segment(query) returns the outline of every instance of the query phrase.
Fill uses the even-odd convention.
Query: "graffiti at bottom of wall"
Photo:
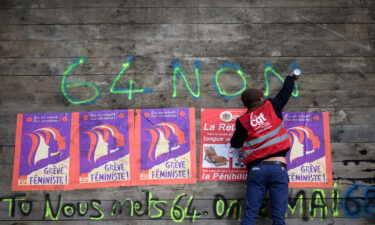
[[[188,220],[192,222],[205,218],[218,219],[232,219],[241,220],[243,212],[243,199],[228,199],[222,194],[217,194],[213,196],[211,201],[195,199],[194,195],[190,195],[182,193],[169,200],[162,200],[154,196],[153,192],[145,191],[145,199],[141,200],[135,200],[131,198],[125,198],[111,201],[105,200],[94,199],[87,201],[66,201],[62,195],[51,197],[48,193],[44,195],[44,199],[36,200],[29,200],[26,193],[22,193],[0,198],[1,220],[25,220],[32,219],[55,220],[69,220],[77,218],[84,218],[92,220],[113,219],[123,219],[131,217],[144,217],[150,219],[170,219],[177,223]],[[311,192],[311,196],[306,194],[305,190],[300,190],[290,195],[287,217],[299,217],[303,220],[324,219],[330,217],[338,217],[357,218],[361,217],[370,219],[375,218],[375,187],[356,184],[351,186],[341,193],[335,184],[333,189],[315,189]],[[269,218],[270,214],[267,199],[260,208],[259,218]]]

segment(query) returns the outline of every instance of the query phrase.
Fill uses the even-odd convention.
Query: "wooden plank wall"
[[[0,224],[93,224],[126,224],[130,225],[190,223],[203,224],[239,224],[237,210],[232,215],[222,214],[221,204],[243,199],[245,184],[240,182],[200,182],[196,184],[182,185],[126,187],[70,191],[31,192],[20,193],[11,191],[16,118],[17,113],[65,112],[114,109],[178,107],[196,107],[197,129],[200,121],[199,108],[241,108],[240,98],[224,99],[217,94],[212,84],[213,75],[225,61],[237,63],[246,73],[250,87],[264,87],[263,68],[264,62],[270,62],[280,74],[287,74],[289,63],[295,59],[302,68],[303,76],[300,80],[301,93],[300,98],[291,100],[285,111],[330,111],[333,173],[335,189],[290,189],[290,208],[288,212],[288,224],[374,224],[375,207],[375,165],[375,53],[374,49],[375,33],[375,2],[370,0],[193,0],[0,0],[0,199]],[[69,103],[60,91],[61,77],[75,57],[88,57],[88,61],[74,71],[69,81],[84,81],[96,83],[101,88],[101,96],[95,103],[77,105]],[[128,56],[134,56],[134,65],[127,71],[126,80],[133,79],[136,83],[135,88],[154,88],[152,93],[135,95],[130,102],[127,95],[109,94],[109,87],[122,63]],[[193,88],[195,88],[193,68],[194,60],[201,60],[201,96],[194,100],[179,80],[177,99],[172,97],[172,60],[178,60],[188,75]],[[173,201],[182,193],[195,198],[192,204],[201,216],[193,221],[193,209],[178,213],[178,206],[173,206]],[[230,93],[241,88],[242,81],[232,74],[226,74],[220,81],[222,87]],[[141,202],[143,208],[137,210],[136,206],[125,205],[121,213],[118,209],[112,216],[111,211],[114,201],[127,198]],[[88,98],[94,94],[90,88],[76,88],[69,90],[78,98]],[[88,212],[68,217],[71,204],[78,204],[89,207]],[[160,216],[154,206],[156,199],[167,201],[164,214]],[[264,208],[258,224],[271,224],[268,209]],[[62,211],[55,218],[53,213],[58,211],[59,195]],[[274,93],[281,86],[276,82],[271,85]],[[185,208],[187,197],[183,197],[179,204]],[[52,212],[47,207],[50,197]],[[31,202],[33,210],[27,210]]]

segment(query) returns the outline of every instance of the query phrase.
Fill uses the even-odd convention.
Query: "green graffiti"
[[[148,207],[145,206],[145,207],[144,211],[141,211],[141,210],[143,207],[142,203],[138,201],[135,201],[134,204],[134,211],[137,216],[141,216],[147,214],[148,214]]]
[[[270,75],[271,73],[282,83],[284,83],[284,78],[278,73],[272,67],[269,63],[266,63],[264,69],[264,74],[265,88],[264,95],[265,97],[269,97],[270,95]],[[295,82],[294,92],[293,90],[292,95],[294,98],[299,97],[300,93],[299,86],[297,82]]]
[[[45,199],[45,205],[44,214],[43,218],[46,219],[49,217],[51,218],[49,219],[56,221],[59,219],[62,207],[63,197],[60,195],[59,197],[58,204],[56,212],[54,212],[51,201],[49,194],[46,194]]]
[[[63,211],[62,211],[64,215],[64,216],[69,217],[75,216],[74,215],[76,211],[76,210],[73,204],[67,204],[63,206]]]
[[[242,207],[239,200],[227,200],[224,196],[220,194],[216,194],[215,197],[213,204],[214,214],[217,219],[221,219],[225,216],[229,217],[228,218],[232,217],[240,221],[241,219]]]
[[[144,211],[140,211],[143,207],[142,203],[138,201],[133,202],[133,200],[129,198],[124,199],[115,201],[112,206],[111,213],[112,216],[115,216],[117,214],[122,214],[125,204],[128,203],[129,205],[130,216],[134,216],[134,214],[138,216],[141,216],[146,215],[151,219],[159,219],[163,217],[165,212],[164,208],[160,205],[162,205],[166,206],[167,202],[167,201],[156,199],[158,198],[153,198],[153,196],[151,192],[146,192],[146,205],[148,205],[144,207]],[[152,209],[156,210],[156,214],[152,214]]]
[[[246,75],[241,68],[237,65],[232,63],[227,62],[215,73],[214,80],[214,87],[218,93],[220,95],[225,98],[231,98],[240,95],[247,87],[247,80]],[[239,75],[242,80],[242,88],[237,91],[233,93],[229,93],[221,88],[221,86],[219,80],[220,76],[225,72],[230,71],[233,70],[235,71],[237,75]]]
[[[121,214],[123,209],[122,206],[126,204],[127,203],[129,203],[130,207],[130,213],[129,213],[131,217],[134,216],[134,204],[132,199],[128,198],[120,200],[116,200],[112,206],[111,215],[114,216],[118,213],[116,213],[118,207],[122,207],[119,210],[119,214]]]
[[[121,69],[118,73],[110,86],[110,90],[109,88],[110,93],[115,94],[128,94],[128,100],[132,100],[133,98],[133,94],[136,93],[147,93],[152,92],[152,89],[134,89],[134,80],[130,80],[129,83],[128,88],[116,88],[117,83],[118,83],[125,73],[130,66],[131,66],[134,59],[132,56],[129,56],[126,62],[122,63],[122,65]]]
[[[338,217],[340,210],[340,203],[345,217],[354,218],[359,217],[362,213],[368,218],[372,218],[374,214],[374,201],[375,191],[374,187],[365,187],[359,184],[353,185],[344,192],[341,198],[341,192],[337,189],[338,185],[334,182],[332,190],[316,189],[312,190],[311,198],[308,198],[304,190],[299,190],[294,196],[290,196],[288,204],[288,210],[286,217],[293,215],[298,216],[302,216],[303,220],[313,219],[318,217],[322,220],[326,219],[328,212],[332,212],[332,218]],[[124,210],[129,210],[129,216],[144,216],[151,220],[162,219],[165,215],[168,206],[170,206],[169,217],[176,223],[181,223],[189,219],[191,223],[196,222],[198,219],[208,215],[208,210],[201,213],[193,205],[195,196],[182,193],[176,196],[172,202],[158,199],[151,192],[145,191],[145,199],[138,201],[134,201],[128,197],[121,200],[114,200],[108,215],[115,216],[123,214]],[[93,200],[89,202],[64,203],[62,195],[52,201],[48,193],[46,194],[44,203],[43,219],[56,221],[65,218],[73,218],[77,214],[82,217],[86,215],[89,210],[92,210],[92,215],[87,215],[91,220],[100,220],[104,219],[106,215],[100,200]],[[222,194],[216,194],[211,208],[216,219],[225,219],[232,218],[240,221],[243,213],[242,205],[240,200],[227,200]],[[32,213],[33,201],[27,201],[24,194],[21,195],[0,198],[0,202],[4,202],[4,207],[8,207],[8,213],[9,217],[14,217],[15,211],[22,214],[24,217]],[[269,219],[269,207],[263,202],[258,219]],[[362,189],[364,188],[360,197],[356,197],[355,193]]]
[[[101,92],[98,86],[92,83],[88,82],[67,82],[67,80],[70,75],[74,69],[83,64],[87,61],[87,58],[79,58],[73,62],[63,74],[61,81],[61,88],[60,86],[61,91],[65,97],[70,103],[75,104],[88,104],[92,103],[97,100],[100,96]],[[78,99],[72,96],[68,90],[68,88],[73,88],[82,87],[84,86],[88,87],[92,89],[93,89],[95,93],[90,98],[83,100]]]
[[[96,210],[98,214],[96,215],[91,215],[90,218],[92,220],[100,220],[104,218],[105,216],[105,215],[99,207],[99,206],[101,203],[101,201],[99,200],[92,200],[91,203],[92,207]]]
[[[2,198],[1,201],[4,202],[9,202],[8,211],[8,216],[10,217],[14,217],[15,211],[15,207],[16,201],[21,201],[26,199],[23,197],[13,197],[15,196],[7,198]]]
[[[154,199],[151,192],[147,192],[147,196],[148,212],[148,217],[151,219],[159,219],[163,217],[165,212],[165,210],[158,205],[160,204],[166,205],[167,201],[162,200]],[[153,207],[158,213],[154,215],[151,214],[151,207]]]
[[[174,199],[171,209],[170,214],[171,219],[175,222],[177,223],[181,223],[184,219],[184,208],[179,205],[178,204],[181,199],[187,194],[183,193],[179,195]]]
[[[228,218],[231,217],[238,220],[239,221],[241,221],[242,213],[242,207],[239,201],[240,200],[231,200],[229,204],[228,208],[226,212],[226,215]]]
[[[87,214],[89,207],[88,208],[88,204],[87,202],[81,203],[83,202],[78,202],[77,205],[77,211],[79,216],[85,216]],[[84,204],[84,210],[82,207]]]
[[[194,198],[194,196],[190,196],[187,201],[185,207],[184,207],[178,204],[182,199],[184,197],[188,195],[184,193],[183,193],[179,195],[174,199],[170,212],[170,216],[173,221],[177,223],[181,223],[183,221],[188,218],[193,222],[197,219],[201,217],[201,214],[197,212],[196,207],[192,208],[192,202]]]
[[[192,223],[193,222],[197,221],[196,220],[196,219],[201,218],[201,214],[199,213],[198,212],[196,208],[191,209],[192,207],[192,203],[194,199],[194,196],[190,196],[187,202],[187,207],[185,208],[185,212],[186,218],[190,218]],[[192,209],[192,213],[191,211]]]
[[[60,88],[63,95],[69,103],[76,104],[89,104],[94,102],[100,98],[101,94],[101,89],[96,84],[89,82],[69,82],[67,81],[72,72],[79,66],[85,63],[89,59],[85,58],[78,58],[72,62],[70,66],[65,70],[62,76]],[[220,96],[228,99],[240,95],[247,87],[247,77],[244,71],[241,67],[233,63],[225,62],[215,73],[213,79],[213,87]],[[172,97],[176,98],[178,94],[177,85],[179,77],[180,78],[191,96],[195,99],[199,99],[201,95],[201,84],[200,80],[201,76],[201,62],[197,60],[194,63],[195,85],[193,85],[188,81],[188,77],[178,62],[173,60],[172,64],[173,68],[172,73]],[[114,94],[128,94],[128,100],[133,100],[135,94],[148,93],[152,92],[153,88],[135,88],[135,82],[132,78],[127,84],[127,87],[121,88],[117,87],[128,69],[130,68],[134,60],[134,56],[130,56],[121,64],[121,68],[110,85],[109,89],[109,93]],[[224,90],[220,83],[219,78],[224,74],[230,71],[239,76],[242,82],[242,85],[239,89],[232,92]],[[266,63],[264,68],[265,90],[264,94],[267,98],[270,94],[270,78],[273,74],[282,84],[284,80],[280,74],[275,71],[269,63]],[[81,88],[86,87],[93,91],[89,98],[85,99],[76,98],[69,92],[69,88]],[[299,97],[300,92],[297,81],[292,95],[294,97]],[[291,67],[295,68],[300,67],[293,66]]]
[[[332,197],[332,216],[335,217],[339,216],[339,207],[338,209],[339,203],[338,203],[340,196],[340,194],[338,190],[337,189],[337,183],[334,183],[333,186],[336,189],[333,189],[331,199]]]
[[[226,204],[227,204],[225,200],[221,199],[218,199],[216,202],[215,206],[215,210],[217,217],[222,218],[225,214],[226,208]]]
[[[30,201],[23,201],[25,202],[21,202],[20,205],[20,209],[22,214],[25,215],[29,215],[32,211],[32,202]]]
[[[173,75],[172,79],[173,93],[172,97],[175,98],[177,97],[177,76],[180,76],[189,92],[193,97],[193,98],[198,99],[200,96],[200,82],[201,66],[200,61],[195,61],[195,67],[194,69],[196,81],[196,91],[194,92],[189,84],[187,80],[187,78],[183,70],[180,65],[177,61],[175,61],[172,63],[173,67]]]
[[[306,202],[305,192],[302,190],[301,190],[295,195],[297,196],[293,199],[289,199],[288,206],[288,207],[291,212],[291,214],[294,214],[297,208],[298,203],[299,205],[299,213],[301,216],[304,215],[304,211]]]
[[[324,190],[320,189],[314,189],[309,207],[310,215],[313,220],[315,218],[317,213],[315,212],[318,210],[320,210],[321,220],[325,219],[327,214],[328,209],[326,202],[325,194]]]

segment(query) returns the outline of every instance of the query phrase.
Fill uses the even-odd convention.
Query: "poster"
[[[77,157],[79,157],[79,178],[77,188],[89,188],[115,186],[121,186],[130,185],[131,181],[131,176],[135,176],[131,172],[131,156],[130,152],[134,149],[133,146],[134,137],[132,128],[134,127],[133,117],[134,115],[133,110],[113,110],[111,111],[105,111],[83,112],[79,113],[79,149]]]
[[[137,154],[140,164],[138,173],[141,184],[165,184],[192,183],[196,183],[195,154],[195,112],[194,108],[166,108],[162,109],[140,109],[136,110],[136,135],[138,138],[138,146],[135,148],[139,151]]]
[[[286,159],[287,159],[288,171],[290,183],[289,187],[332,187],[332,175],[331,158],[330,141],[329,118],[329,112],[287,112],[283,114],[284,122],[291,141],[291,149],[288,153]]]
[[[283,113],[284,121],[291,143],[291,149],[286,156],[289,179],[289,187],[332,187],[332,176],[330,142],[329,115],[327,112],[287,112]],[[230,148],[230,140],[235,129],[235,120],[245,112],[245,110],[237,109],[202,109],[201,114],[200,176],[199,180],[208,181],[242,181],[246,180],[247,172],[242,162],[242,158],[239,149]]]
[[[43,114],[17,114],[17,121],[15,151],[13,176],[12,191],[42,190],[69,189],[72,183],[70,174],[75,170],[71,166],[71,154],[75,144],[71,139],[72,133],[77,131],[76,124],[78,124],[77,118],[70,113],[47,113]]]
[[[201,109],[201,121],[200,154],[200,180],[207,181],[242,181],[246,179],[247,175],[246,169],[242,161],[239,149],[230,148],[230,140],[235,129],[235,122],[238,117],[245,113],[245,109]]]

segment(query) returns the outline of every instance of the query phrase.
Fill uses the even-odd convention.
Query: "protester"
[[[256,217],[262,204],[266,191],[269,191],[272,213],[273,225],[285,225],[285,216],[288,203],[288,184],[289,180],[286,168],[286,155],[290,148],[290,144],[287,132],[283,125],[282,110],[287,103],[293,91],[295,79],[297,80],[299,73],[295,73],[286,77],[283,86],[275,98],[269,98],[262,102],[263,92],[258,89],[248,89],[243,92],[241,96],[241,100],[247,109],[246,113],[237,119],[236,124],[236,129],[231,140],[231,147],[236,148],[240,148],[248,171],[247,186],[245,201],[245,214],[241,225],[254,225]]]

